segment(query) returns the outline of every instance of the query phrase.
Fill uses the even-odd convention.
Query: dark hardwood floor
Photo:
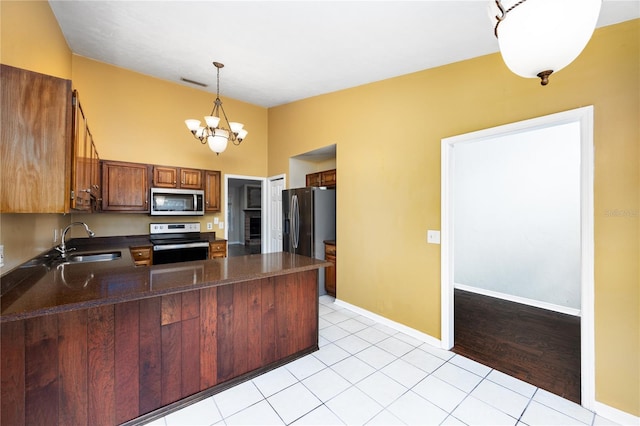
[[[455,345],[452,351],[580,404],[580,318],[572,316],[456,289],[454,299],[454,331]]]

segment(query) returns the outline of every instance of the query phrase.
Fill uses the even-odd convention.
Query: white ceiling
[[[158,78],[198,88],[192,84],[181,82],[181,77],[208,84],[207,90],[215,93],[216,73],[212,61],[225,63],[220,76],[221,98],[228,97],[265,107],[269,107],[496,52],[498,47],[488,15],[487,0],[395,1],[138,1],[49,0],[50,4],[73,53]],[[640,0],[604,0],[598,26],[604,26],[640,17]]]

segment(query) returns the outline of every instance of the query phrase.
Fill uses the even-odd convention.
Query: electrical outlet
[[[58,239],[58,231],[59,230],[55,229],[53,231],[53,242],[54,244],[57,243]]]
[[[213,228],[213,224],[211,222],[207,222],[206,225],[207,230],[212,230]]]
[[[218,222],[219,229],[224,229],[224,222],[220,221],[221,222]]]
[[[440,244],[440,231],[432,230],[428,230],[427,235],[427,243],[434,244]]]
[[[0,267],[4,266],[4,246],[2,245],[0,245]]]

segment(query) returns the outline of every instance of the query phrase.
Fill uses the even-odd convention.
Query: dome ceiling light
[[[549,76],[570,64],[582,51],[591,38],[599,16],[602,0],[496,0],[490,2],[490,16],[494,25],[494,33],[499,43],[499,48],[505,63],[511,71],[520,76],[527,78],[539,77],[543,86],[548,84]]]

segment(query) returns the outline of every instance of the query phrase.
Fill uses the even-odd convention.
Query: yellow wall
[[[440,246],[426,244],[426,230],[440,228],[440,142],[442,138],[588,105],[595,106],[595,274],[596,400],[638,416],[640,412],[640,351],[640,305],[638,261],[640,257],[639,204],[640,30],[640,19],[597,30],[590,44],[575,62],[552,77],[549,85],[542,88],[536,80],[523,79],[509,72],[498,53],[276,107],[269,110],[269,175],[288,172],[288,157],[337,142],[338,191],[337,196],[337,237],[341,261],[337,264],[338,298],[439,338],[440,334]],[[611,216],[607,211],[628,211],[628,216]]]
[[[596,399],[603,403],[638,416],[640,412],[639,370],[640,304],[638,263],[640,259],[638,220],[640,188],[638,169],[640,160],[638,118],[640,114],[639,20],[597,30],[587,49],[571,66],[552,77],[550,85],[542,89],[536,81],[522,79],[510,73],[495,54],[297,102],[267,110],[224,98],[224,72],[221,77],[224,106],[230,117],[246,122],[250,137],[239,147],[231,147],[218,158],[188,135],[182,120],[190,116],[199,117],[210,111],[213,95],[144,76],[70,54],[47,2],[0,2],[2,32],[2,62],[74,80],[102,158],[218,169],[226,173],[249,175],[274,175],[288,172],[289,157],[335,143],[338,147],[338,236],[341,261],[338,266],[339,298],[434,336],[440,336],[440,247],[425,244],[426,230],[440,228],[440,142],[442,138],[591,104],[595,105],[595,119]],[[26,261],[26,253],[53,246],[46,231],[70,220],[69,215],[2,215],[1,244]],[[96,222],[98,236],[121,230],[135,234],[149,218],[144,215],[94,215],[86,219]],[[625,216],[606,215],[615,210],[631,213]]]
[[[215,95],[78,56],[73,54],[73,86],[77,90],[101,159],[197,168],[223,171],[222,194],[224,198],[224,174],[231,174],[264,177],[267,171],[267,109],[224,97],[224,70],[221,76],[221,96],[225,111],[230,118],[244,123],[249,132],[247,138],[238,146],[229,145],[226,151],[218,156],[207,147],[193,137],[184,124],[186,118],[204,119],[211,111]],[[118,214],[76,215],[74,219],[89,222],[97,235],[136,235],[148,233],[150,222],[157,221],[149,216],[137,214],[127,215]],[[223,202],[223,210],[219,213],[196,219],[205,230],[205,222],[213,222],[214,217],[225,223],[226,207]],[[217,235],[224,237],[224,231],[216,227]],[[216,72],[212,65],[211,73]]]
[[[249,133],[246,140],[238,146],[229,145],[226,151],[218,156],[207,147],[194,138],[185,126],[184,119],[194,118],[204,121],[204,116],[210,114],[215,98],[215,94],[154,78],[79,56],[73,54],[73,85],[77,91],[101,158],[164,165],[172,165],[217,170],[232,174],[244,174],[256,176],[265,176],[267,167],[267,109],[224,97],[224,68],[221,74],[221,97],[225,111],[230,119],[243,122]],[[215,74],[215,68],[211,65],[211,74]]]
[[[0,8],[0,62],[9,65],[66,79],[71,79],[71,52],[52,12],[46,1],[13,1],[1,0]]]
[[[0,5],[0,62],[8,65],[67,79],[71,79],[71,53],[47,1],[11,1],[1,0]],[[53,246],[53,230],[62,228],[69,223],[69,217],[53,214],[45,214],[31,215],[2,213],[0,217],[0,244],[4,245],[5,266],[0,269],[0,273],[4,273],[26,260],[35,256]]]

